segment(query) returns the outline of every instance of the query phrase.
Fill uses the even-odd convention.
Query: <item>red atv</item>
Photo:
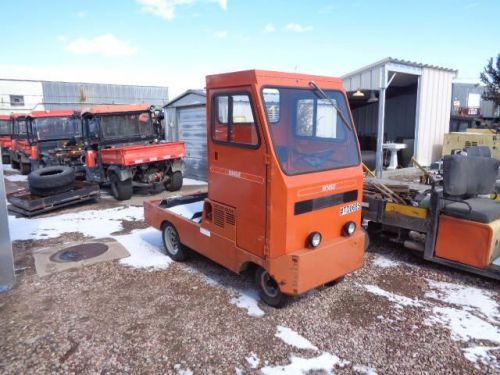
[[[153,188],[162,184],[168,191],[177,191],[182,187],[184,163],[182,159],[185,155],[184,142],[168,142],[161,141],[161,126],[162,112],[148,105],[112,105],[96,106],[82,113],[83,134],[86,150],[85,163],[87,180],[110,185],[113,196],[119,200],[127,200],[132,196],[134,187]]]
[[[0,145],[2,157],[2,164],[10,164],[10,151],[12,140],[12,128],[11,117],[7,115],[0,115]]]
[[[10,154],[10,160],[12,168],[20,170],[23,175],[29,174],[31,170],[31,163],[30,159],[32,155],[32,151],[27,131],[28,123],[27,114],[16,113],[11,115],[12,129],[12,140]]]

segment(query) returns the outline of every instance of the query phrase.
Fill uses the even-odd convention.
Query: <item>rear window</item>
[[[100,118],[100,124],[104,138],[137,138],[139,137],[144,138],[154,136],[154,131],[149,111],[148,112],[138,113],[118,115],[104,116]]]
[[[0,135],[10,135],[10,120],[0,120]]]

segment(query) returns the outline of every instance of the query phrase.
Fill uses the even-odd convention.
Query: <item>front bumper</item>
[[[337,279],[359,268],[363,265],[364,253],[365,233],[358,229],[352,237],[342,237],[321,245],[315,249],[305,249],[270,260],[268,270],[272,276],[278,283],[282,292],[291,295],[298,295]]]

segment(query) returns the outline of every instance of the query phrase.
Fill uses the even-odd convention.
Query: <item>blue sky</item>
[[[173,96],[185,89],[203,87],[205,74],[253,68],[291,71],[338,76],[388,56],[458,69],[460,80],[476,81],[488,58],[500,53],[500,32],[499,28],[500,0],[378,0],[266,0],[126,0],[116,1],[82,0],[17,0],[2,3],[2,46],[0,56],[0,78],[21,78],[168,85]]]

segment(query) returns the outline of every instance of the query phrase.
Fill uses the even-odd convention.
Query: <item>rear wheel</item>
[[[19,162],[16,161],[11,158],[11,168],[14,169],[18,170],[20,167]]]
[[[183,176],[181,171],[177,171],[172,173],[169,180],[165,185],[166,190],[171,191],[177,191],[181,189],[183,184]]]
[[[171,223],[166,223],[163,227],[162,235],[164,246],[166,250],[167,255],[174,260],[180,262],[185,261],[188,257],[188,251],[185,246],[181,244],[179,235],[175,227]]]
[[[20,171],[22,175],[28,175],[31,171],[31,165],[28,163],[21,163]]]
[[[110,174],[110,182],[112,195],[118,200],[122,201],[123,200],[127,200],[131,198],[133,194],[133,188],[131,179],[126,179],[128,180],[121,181],[115,173]]]
[[[265,269],[261,268],[257,268],[255,275],[255,279],[259,292],[260,298],[267,304],[273,307],[279,308],[284,306],[288,300],[290,298],[281,292],[278,284]]]
[[[2,155],[2,164],[10,164],[10,156],[8,155]]]

